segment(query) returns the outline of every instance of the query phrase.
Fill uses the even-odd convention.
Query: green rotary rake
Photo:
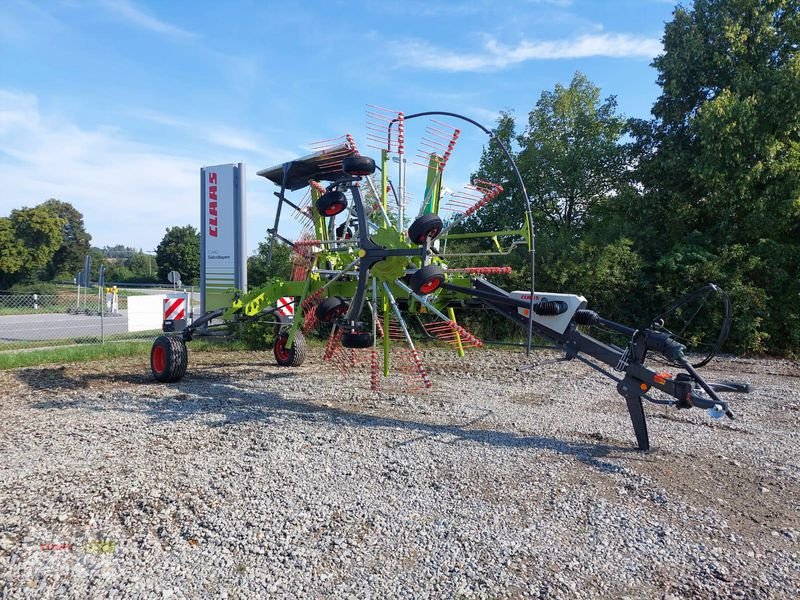
[[[530,353],[533,336],[545,339],[571,359],[581,360],[614,381],[626,401],[640,450],[650,448],[642,400],[684,408],[707,408],[711,417],[734,416],[718,392],[749,392],[747,384],[705,382],[695,368],[708,362],[724,341],[731,321],[730,304],[725,293],[711,283],[683,297],[660,316],[634,329],[609,320],[588,309],[585,297],[573,294],[543,293],[535,289],[533,219],[524,183],[509,151],[487,128],[459,114],[440,112],[409,114],[370,106],[366,136],[379,161],[360,153],[351,135],[316,143],[312,154],[257,172],[279,187],[275,220],[269,234],[269,263],[278,242],[292,247],[292,278],[276,279],[239,297],[229,308],[212,311],[198,318],[177,337],[161,336],[154,344],[150,362],[156,379],[175,382],[184,375],[187,365],[185,344],[195,333],[236,320],[264,320],[275,327],[274,357],[280,366],[300,366],[306,356],[305,334],[321,325],[332,329],[323,356],[351,378],[359,371],[367,372],[370,387],[375,391],[392,375],[404,376],[406,388],[428,388],[432,384],[414,340],[419,331],[453,346],[461,357],[468,348],[480,348],[484,343],[457,322],[454,307],[469,307],[490,310],[518,325],[525,333],[525,350]],[[490,203],[503,201],[502,185],[476,179],[456,194],[445,187],[443,176],[462,131],[441,119],[469,123],[486,133],[508,159],[510,170],[524,199],[521,227],[517,230],[465,232],[462,224]],[[490,265],[455,268],[447,265],[467,253],[475,263],[481,256],[508,255],[519,246],[530,254],[530,290],[508,292],[491,283],[486,277],[509,272],[509,268]],[[666,326],[675,316],[699,314],[696,304],[720,307],[720,332],[701,362],[692,364],[687,357],[689,318],[677,331]],[[429,118],[416,153],[406,154],[407,125],[420,118]],[[409,191],[409,168],[424,174],[424,195],[417,202]],[[282,233],[281,220],[288,210],[300,224],[301,234],[292,239]],[[491,250],[464,253],[459,240],[489,238]],[[601,342],[583,332],[592,326],[623,338],[619,344]],[[644,366],[653,354],[683,372],[674,374]],[[305,196],[295,202],[287,194],[302,190]]]

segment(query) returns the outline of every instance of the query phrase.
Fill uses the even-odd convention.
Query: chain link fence
[[[104,290],[91,288],[72,288],[56,294],[19,294],[0,291],[0,351],[39,348],[76,344],[93,344],[127,340],[152,339],[161,333],[162,305],[164,297],[174,293],[174,289],[119,289],[114,292],[113,288]],[[186,308],[187,316],[199,315],[199,293],[195,294],[193,288],[186,288],[190,299]]]

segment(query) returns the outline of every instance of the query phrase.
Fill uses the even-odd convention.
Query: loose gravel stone
[[[579,362],[545,364],[523,372],[516,369],[551,357],[488,349],[461,359],[437,349],[422,352],[435,388],[426,392],[410,377],[396,376],[378,392],[369,391],[369,375],[357,369],[344,377],[313,348],[304,366],[293,370],[273,366],[270,353],[191,353],[189,371],[179,384],[156,384],[139,358],[0,372],[0,597],[283,598],[543,598],[596,597],[633,598],[795,598],[800,596],[800,443],[800,364],[789,361],[722,358],[703,372],[712,380],[746,380],[755,385],[754,394],[730,397],[737,421],[712,421],[702,412],[647,406],[653,451],[638,453],[626,410],[613,385]]]

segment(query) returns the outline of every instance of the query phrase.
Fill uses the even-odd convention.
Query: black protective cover
[[[284,171],[286,167],[286,176],[285,187],[292,192],[307,186],[310,179],[321,181],[334,181],[346,175],[339,169],[331,170],[331,164],[336,161],[341,166],[341,159],[345,156],[354,154],[351,147],[345,143],[341,145],[265,169],[258,171],[256,175],[265,177],[278,186],[283,184]]]

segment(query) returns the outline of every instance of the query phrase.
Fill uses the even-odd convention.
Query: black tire
[[[151,349],[150,359],[152,372],[156,380],[163,382],[177,382],[184,376],[188,363],[188,353],[185,341],[179,337],[162,335],[155,340]]]
[[[321,302],[316,309],[316,315],[318,320],[322,322],[330,322],[343,315],[348,310],[348,304],[338,297],[329,297]]]
[[[373,174],[376,169],[375,161],[372,158],[364,156],[350,156],[343,159],[342,164],[342,169],[346,174],[354,176],[365,176]]]
[[[353,230],[350,226],[349,228],[346,223],[343,223],[337,227],[335,232],[337,240],[347,240],[352,239],[353,235]]]
[[[316,202],[316,206],[317,210],[322,216],[329,217],[337,215],[344,211],[347,207],[348,202],[344,193],[340,191],[333,191],[323,194]]]
[[[343,334],[341,341],[343,347],[348,348],[371,348],[374,344],[374,339],[371,332],[357,332],[348,332]]]
[[[425,295],[432,293],[438,289],[445,280],[444,272],[442,268],[437,265],[430,264],[423,267],[414,273],[411,277],[409,285],[415,293]]]
[[[416,219],[408,229],[408,233],[410,240],[414,243],[421,245],[425,243],[427,239],[435,237],[442,231],[443,225],[442,219],[437,214],[425,214]]]
[[[304,336],[299,331],[295,333],[293,345],[290,349],[285,347],[287,341],[290,333],[284,332],[277,336],[273,347],[273,351],[276,361],[279,366],[290,367],[299,367],[304,362],[307,350],[306,342]]]

